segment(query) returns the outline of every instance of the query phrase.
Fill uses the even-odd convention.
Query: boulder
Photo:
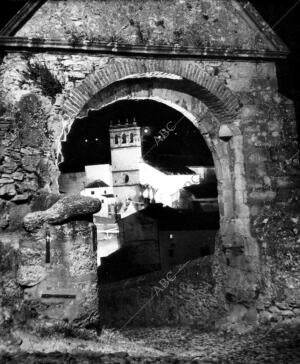
[[[0,196],[6,198],[11,198],[16,195],[16,192],[14,184],[6,184],[1,187],[0,188]]]
[[[22,158],[22,162],[23,168],[24,170],[30,172],[35,172],[40,161],[41,157],[38,155],[26,155]]]
[[[97,212],[101,209],[101,204],[100,200],[94,198],[78,195],[71,195],[62,198],[46,211],[39,211],[27,214],[24,219],[24,226],[27,231],[31,232],[36,230],[46,223],[54,225],[63,223],[73,218],[78,217],[84,216],[91,215]]]

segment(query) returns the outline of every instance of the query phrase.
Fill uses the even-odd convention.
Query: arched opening
[[[215,282],[230,301],[247,301],[255,299],[258,290],[260,269],[258,246],[250,231],[250,219],[245,178],[243,147],[243,137],[240,131],[238,113],[240,106],[237,98],[226,86],[207,74],[195,63],[185,62],[179,66],[176,62],[139,60],[135,62],[120,62],[120,64],[110,65],[90,76],[70,94],[63,111],[64,127],[62,131],[61,140],[66,143],[72,125],[91,117],[94,112],[101,112],[109,107],[119,110],[120,102],[134,100],[138,102],[151,101],[168,106],[170,110],[177,111],[192,124],[204,139],[213,159],[218,189],[218,203],[220,222],[220,229],[216,241],[215,261],[218,267]],[[156,144],[169,139],[174,125],[169,121],[157,136]],[[145,186],[144,191],[138,195],[151,204],[157,192],[153,186]],[[114,213],[118,213],[122,205],[122,190],[116,195],[117,201]],[[101,231],[103,239],[110,239],[115,230],[111,228],[110,232]],[[130,196],[125,206],[129,209],[136,201]],[[116,184],[125,179],[123,173],[112,180]],[[121,135],[119,122],[113,126],[115,133]],[[140,140],[134,136],[133,149]],[[146,125],[145,134],[151,133],[151,129]],[[116,145],[111,137],[110,142],[111,148]],[[173,256],[173,245],[169,250]],[[169,234],[170,241],[175,235]],[[130,176],[131,182],[135,180]]]
[[[60,189],[62,193],[79,192],[83,194],[99,198],[102,202],[103,208],[94,218],[98,231],[98,244],[101,281],[106,282],[116,281],[156,271],[164,270],[197,258],[213,254],[216,234],[219,227],[219,216],[217,182],[212,154],[207,145],[199,129],[185,116],[173,108],[157,101],[156,100],[122,100],[106,106],[97,111],[91,111],[87,117],[75,121],[62,147],[64,161],[61,165]],[[113,226],[116,233],[104,233]],[[116,140],[121,134],[122,142],[116,145]]]
[[[127,138],[126,134],[123,133],[122,136],[122,144],[126,144],[127,142]]]

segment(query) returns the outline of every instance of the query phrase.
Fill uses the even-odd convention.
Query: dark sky
[[[66,162],[60,167],[63,172],[79,171],[84,170],[84,164],[101,164],[110,163],[110,159],[109,138],[108,129],[110,121],[116,124],[120,120],[123,124],[127,119],[131,123],[134,117],[137,123],[142,129],[142,139],[143,141],[142,150],[144,158],[164,169],[171,168],[175,172],[183,171],[184,165],[190,165],[213,166],[212,157],[198,129],[188,120],[175,110],[158,102],[147,100],[141,101],[122,101],[107,107],[97,112],[90,112],[89,117],[82,120],[76,120],[68,136],[66,143],[63,143],[63,152]],[[158,137],[162,129],[165,128],[169,121],[170,131],[163,142],[158,142]]]
[[[19,9],[23,6],[26,1],[22,0],[1,0],[1,4],[0,21],[0,28],[2,28]]]
[[[298,103],[300,98],[300,72],[299,68],[300,60],[300,0],[250,0],[263,17],[277,33],[290,49],[291,53],[288,61],[279,62],[280,80],[280,91],[284,93]]]

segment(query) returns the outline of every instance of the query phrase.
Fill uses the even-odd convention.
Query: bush
[[[55,99],[56,95],[62,93],[63,89],[63,85],[62,84],[55,75],[54,76],[45,64],[36,62],[38,61],[31,62],[28,59],[27,64],[27,70],[23,74],[24,77],[28,79],[33,81],[41,90],[44,96],[49,96],[53,100]]]

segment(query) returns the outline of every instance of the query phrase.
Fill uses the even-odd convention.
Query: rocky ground
[[[1,364],[10,363],[42,364],[63,363],[159,363],[181,363],[258,364],[262,363],[277,364],[300,364],[300,319],[284,323],[265,326],[243,335],[210,331],[206,332],[197,327],[181,328],[125,328],[122,332],[104,329],[100,338],[95,335],[79,338],[66,337],[66,335],[48,337],[43,335],[39,337],[19,331],[15,333],[14,338],[0,346],[1,353],[0,360]]]

